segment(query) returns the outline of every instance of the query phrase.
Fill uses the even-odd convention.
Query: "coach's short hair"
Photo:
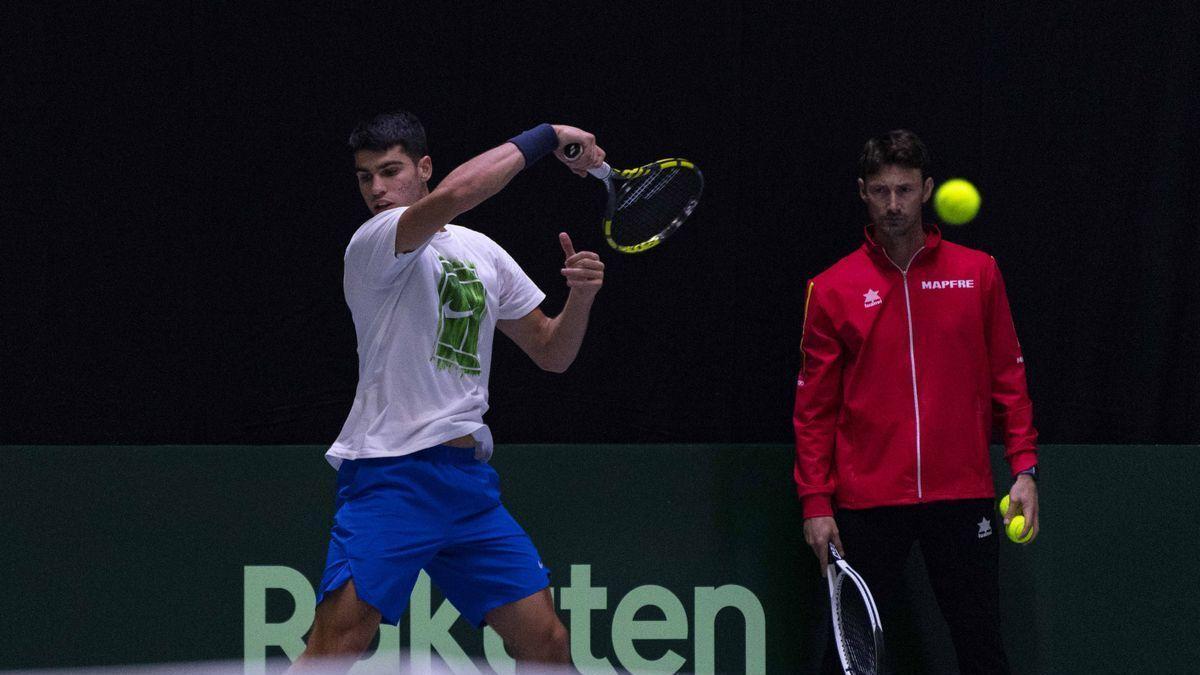
[[[383,152],[395,146],[400,146],[415,161],[428,154],[428,150],[425,130],[418,118],[409,111],[396,111],[381,113],[368,120],[360,122],[351,133],[348,142],[349,147],[353,153],[364,149],[379,152]]]
[[[864,180],[877,173],[887,164],[919,169],[923,178],[927,176],[930,162],[930,156],[924,144],[913,132],[905,129],[898,129],[870,139],[866,142],[859,160],[860,177]]]

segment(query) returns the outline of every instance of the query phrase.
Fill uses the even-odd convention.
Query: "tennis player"
[[[794,415],[796,458],[794,475],[803,509],[805,537],[825,569],[829,540],[848,557],[876,596],[888,645],[897,635],[888,632],[903,601],[902,576],[913,543],[919,541],[932,587],[950,629],[961,673],[1004,673],[1009,671],[1000,633],[997,526],[988,448],[993,425],[1000,429],[1014,483],[1010,493],[1013,507],[1024,513],[1036,537],[1038,522],[1036,434],[1021,353],[1000,272],[991,256],[943,240],[936,225],[922,223],[922,207],[933,190],[924,144],[912,133],[901,129],[867,141],[861,157],[858,187],[870,219],[863,245],[808,283]],[[827,648],[826,671],[835,671],[836,659]]]
[[[496,472],[488,465],[493,440],[482,418],[488,406],[488,379],[494,332],[497,327],[544,369],[562,373],[573,361],[583,340],[592,303],[603,282],[604,266],[595,252],[575,251],[567,233],[558,234],[564,256],[561,270],[571,291],[561,313],[550,319],[538,308],[545,296],[503,248],[484,235],[448,222],[501,191],[519,171],[551,153],[581,177],[605,159],[592,134],[567,126],[543,124],[477,156],[453,170],[430,192],[432,165],[422,124],[409,112],[382,114],[358,126],[350,137],[360,192],[372,216],[355,232],[345,252],[344,293],[358,334],[359,380],[354,401],[340,436],[325,455],[338,472],[335,517],[313,625],[296,669],[324,664],[327,657],[355,659],[369,646],[381,621],[398,624],[420,570],[424,569],[463,616],[475,626],[492,625],[518,661],[570,663],[567,632],[554,611],[546,569],[530,539],[501,503]],[[582,153],[570,160],[560,150],[570,142],[582,145]]]

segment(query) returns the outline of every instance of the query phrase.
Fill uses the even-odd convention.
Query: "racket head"
[[[836,553],[831,544],[830,562],[827,572],[834,634],[839,657],[846,675],[867,675],[881,672],[883,661],[883,638],[881,622],[873,597],[862,578]]]
[[[667,158],[633,169],[613,171],[604,181],[608,191],[608,201],[603,227],[606,241],[613,249],[623,253],[642,253],[655,247],[678,229],[692,213],[698,204],[704,185],[703,174],[693,162],[680,158]]]

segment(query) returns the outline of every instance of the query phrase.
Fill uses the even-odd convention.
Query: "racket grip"
[[[600,166],[588,169],[588,173],[594,177],[601,180],[607,180],[613,172],[612,167],[605,162],[602,162]]]
[[[612,174],[612,168],[605,162],[598,166],[587,170],[589,174],[601,180],[605,180]],[[576,143],[572,143],[565,146],[562,153],[569,159],[574,159],[579,156],[582,148],[580,144]]]

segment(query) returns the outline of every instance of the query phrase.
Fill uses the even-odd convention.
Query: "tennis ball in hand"
[[[945,182],[937,188],[934,197],[934,208],[939,218],[944,222],[951,225],[962,225],[972,220],[978,213],[982,199],[977,189],[968,180],[955,178]]]
[[[1016,543],[1027,543],[1032,537],[1032,528],[1024,538],[1020,538],[1020,534],[1024,530],[1026,523],[1024,516],[1016,514],[1006,528],[1006,533],[1010,540]]]
[[[1004,495],[1000,501],[999,506],[999,512],[1002,517],[1008,513],[1009,503],[1010,505],[1009,495]]]

